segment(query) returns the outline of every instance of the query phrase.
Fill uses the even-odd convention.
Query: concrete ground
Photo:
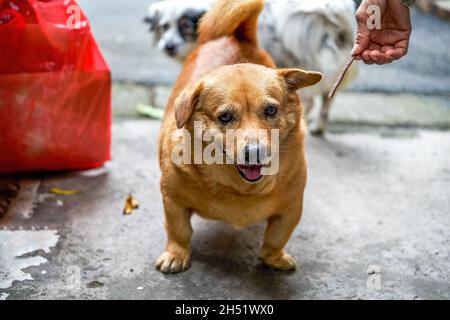
[[[126,120],[114,122],[113,161],[104,168],[85,172],[49,175],[20,181],[21,188],[6,215],[0,222],[0,296],[9,299],[70,299],[74,298],[161,299],[327,299],[450,299],[450,293],[450,197],[450,132],[417,130],[391,131],[389,136],[377,132],[328,134],[326,139],[308,137],[309,182],[307,187],[303,220],[286,248],[297,258],[299,269],[293,273],[272,272],[261,266],[257,256],[265,224],[238,231],[222,223],[194,218],[193,260],[191,269],[185,273],[165,276],[153,269],[153,263],[163,248],[165,237],[156,151],[156,138],[160,123],[152,121]],[[128,217],[121,214],[127,193],[131,193],[141,202],[141,207]],[[53,187],[81,190],[79,194],[59,197],[48,192]]]
[[[298,261],[298,271],[291,273],[272,272],[263,268],[257,258],[265,223],[238,231],[222,223],[194,218],[194,229],[192,267],[187,273],[167,276],[154,270],[153,263],[163,249],[165,237],[156,150],[159,121],[139,119],[134,109],[137,103],[147,103],[163,108],[179,66],[150,47],[145,27],[141,23],[147,4],[139,0],[95,1],[79,0],[91,20],[94,32],[112,69],[115,82],[113,89],[114,122],[113,127],[113,160],[103,168],[82,172],[36,175],[0,181],[0,299],[210,299],[214,298],[233,299],[450,299],[450,89],[450,23],[418,12],[413,14],[415,30],[409,56],[399,62],[385,67],[363,66],[358,80],[344,93],[338,95],[331,113],[330,132],[323,138],[308,137],[309,180],[305,197],[304,215],[287,248]],[[125,199],[130,192],[140,201],[140,208],[128,217],[122,214]],[[53,187],[80,190],[78,194],[62,196],[51,193]]]

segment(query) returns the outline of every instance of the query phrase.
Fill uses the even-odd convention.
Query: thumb
[[[368,15],[362,4],[356,14],[357,27],[355,40],[353,49],[352,50],[352,56],[356,56],[361,54],[370,47],[370,31],[368,28],[367,23]]]
[[[358,27],[357,33],[352,51],[352,56],[357,56],[362,54],[365,50],[369,49],[370,45],[370,38],[368,30],[366,28],[362,30]]]

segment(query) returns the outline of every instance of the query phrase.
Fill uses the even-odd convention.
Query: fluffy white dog
[[[327,97],[328,93],[343,67],[351,52],[356,27],[355,14],[355,0],[267,0],[265,8],[260,18],[259,27],[259,36],[261,44],[271,55],[279,67],[299,68],[319,71],[324,74],[324,79],[315,87],[302,91],[302,100],[308,114],[314,106],[314,97],[318,96],[321,100],[320,116],[312,125],[311,132],[318,134],[323,134],[326,127],[331,102]],[[150,23],[155,42],[160,49],[164,51],[170,56],[182,61],[196,45],[197,25],[202,15],[214,5],[215,0],[167,0],[154,3],[150,6],[146,21]],[[350,79],[355,74],[354,70],[350,74]]]

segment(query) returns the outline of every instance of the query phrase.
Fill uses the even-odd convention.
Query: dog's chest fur
[[[250,185],[242,180],[242,185],[226,186],[211,182],[204,179],[198,170],[193,170],[187,166],[183,174],[177,175],[175,183],[184,187],[177,190],[176,194],[170,195],[176,197],[183,205],[204,218],[209,219],[222,221],[237,227],[245,227],[266,219],[286,209],[286,203],[294,203],[298,202],[298,197],[302,195],[306,182],[306,165],[301,157],[296,165],[292,166],[289,174],[285,168],[281,168],[281,177],[291,176],[291,179],[286,178],[281,181],[269,176],[259,183],[255,185]]]
[[[204,187],[191,193],[190,197],[192,197],[191,201],[192,210],[204,218],[223,221],[237,227],[245,227],[268,218],[276,212],[280,199],[276,196],[277,192],[272,189],[268,194],[241,194],[227,188],[219,186],[212,188],[208,188]],[[194,201],[200,197],[203,201]],[[271,185],[268,185],[267,189],[271,189]]]

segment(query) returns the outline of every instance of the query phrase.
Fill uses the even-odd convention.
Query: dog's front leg
[[[268,224],[265,232],[264,243],[259,257],[263,260],[264,264],[270,268],[281,270],[292,270],[296,268],[296,263],[294,259],[284,251],[284,248],[290,238],[293,231],[300,221],[301,213],[301,209],[296,212],[291,212],[286,214],[273,216],[268,219]]]
[[[158,259],[155,265],[161,272],[168,273],[175,273],[187,270],[190,264],[190,244],[193,231],[191,224],[191,212],[185,208],[177,204],[172,200],[164,196],[165,224],[168,238],[165,251]]]

